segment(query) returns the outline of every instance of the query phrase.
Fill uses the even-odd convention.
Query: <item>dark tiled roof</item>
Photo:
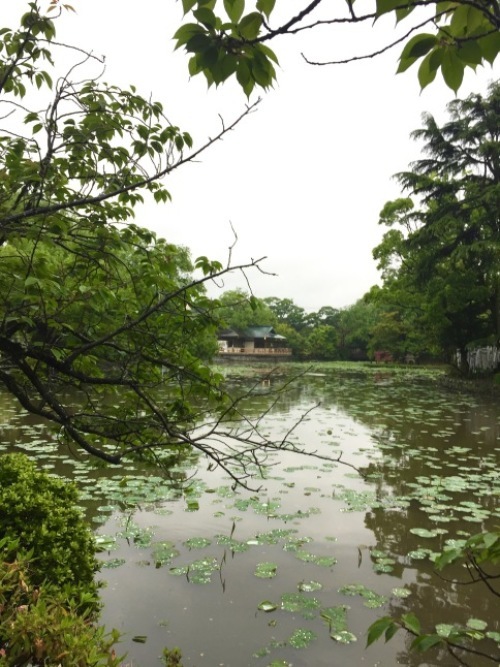
[[[225,329],[220,331],[218,335],[219,339],[230,338],[261,339],[265,339],[270,338],[278,340],[285,340],[284,336],[277,334],[272,326],[253,326],[243,329]]]

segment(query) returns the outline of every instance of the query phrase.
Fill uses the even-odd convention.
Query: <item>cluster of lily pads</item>
[[[332,640],[346,645],[357,639],[349,627],[349,599],[371,610],[386,607],[393,599],[403,601],[412,594],[402,581],[396,588],[381,577],[382,594],[360,582],[345,582],[334,590],[340,604],[332,605],[332,595],[324,595],[321,571],[330,572],[337,566],[335,547],[319,549],[302,524],[319,519],[326,502],[332,503],[332,511],[362,516],[375,537],[374,543],[359,548],[360,560],[366,551],[374,578],[386,576],[402,580],[405,569],[414,570],[422,560],[427,568],[443,549],[462,543],[471,533],[498,520],[500,513],[495,501],[500,494],[499,441],[491,426],[479,421],[468,430],[469,441],[456,443],[455,432],[473,401],[456,395],[445,400],[437,387],[423,383],[411,384],[406,375],[369,370],[360,386],[359,371],[334,376],[327,368],[323,374],[304,379],[307,399],[321,395],[326,405],[336,406],[334,415],[327,407],[319,410],[313,422],[305,422],[293,433],[298,442],[315,434],[315,447],[334,457],[346,447],[345,457],[358,457],[363,478],[333,462],[307,460],[299,464],[274,456],[274,467],[261,492],[251,494],[233,489],[226,481],[216,487],[209,476],[193,478],[194,456],[172,467],[168,478],[128,464],[115,471],[92,467],[92,461],[75,457],[59,447],[45,425],[25,423],[20,412],[7,407],[0,450],[23,449],[38,459],[45,470],[76,480],[81,490],[83,506],[95,522],[103,569],[131,566],[119,549],[124,541],[138,549],[141,557],[131,565],[159,569],[194,586],[218,582],[226,552],[234,556],[252,550],[257,554],[251,570],[257,580],[280,581],[280,559],[273,560],[272,548],[290,555],[299,573],[311,567],[311,576],[300,576],[295,590],[277,592],[260,602],[255,612],[270,615],[269,627],[274,627],[282,613],[300,617],[305,621],[284,640],[274,640],[255,654],[264,658],[284,645],[297,650],[311,646],[326,624]],[[138,507],[146,517],[166,517],[180,507],[195,520],[200,507],[212,506],[214,519],[232,522],[234,530],[187,537],[179,542],[157,538],[154,526],[145,527],[134,520]],[[237,539],[233,525],[251,515],[251,519],[274,527]],[[474,616],[470,621],[478,632],[489,632],[493,639],[496,631]],[[283,416],[278,411],[268,416],[269,430],[281,425]],[[287,503],[288,495],[300,493],[300,505]],[[369,440],[359,441],[360,429],[369,433]],[[323,537],[331,546],[341,535]],[[105,531],[113,522],[119,523],[114,534]],[[399,526],[405,542],[391,533]],[[288,665],[287,661],[274,661],[272,667]],[[262,546],[272,553],[262,558]],[[442,623],[439,630],[445,632],[450,624]],[[384,532],[384,519],[392,529]]]

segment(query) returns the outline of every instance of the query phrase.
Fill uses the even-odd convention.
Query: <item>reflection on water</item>
[[[150,476],[147,491],[131,465],[124,469],[88,469],[87,460],[74,458],[54,444],[47,455],[48,429],[28,416],[20,416],[7,396],[1,406],[3,448],[26,448],[41,455],[43,467],[81,480],[89,511],[105,522],[97,529],[108,551],[103,554],[104,568],[104,621],[127,634],[123,645],[136,665],[154,665],[164,646],[181,646],[184,664],[200,667],[287,664],[298,666],[390,665],[452,665],[450,657],[433,651],[423,656],[407,652],[408,639],[399,634],[385,646],[382,641],[365,650],[367,626],[379,616],[413,611],[420,617],[425,630],[432,631],[435,623],[465,623],[470,616],[488,621],[490,630],[499,630],[494,600],[480,588],[438,578],[427,556],[452,540],[498,523],[500,421],[497,403],[492,399],[447,392],[432,382],[382,374],[328,373],[304,376],[287,387],[260,427],[269,435],[282,435],[296,424],[290,438],[307,450],[328,457],[330,461],[283,452],[269,456],[269,473],[258,492],[235,491],[221,473],[205,473],[203,460],[177,461],[170,479]],[[347,628],[358,640],[347,645],[331,640],[326,610],[347,606]],[[276,389],[280,380],[271,378],[270,386],[262,386],[260,393],[247,401],[246,411],[254,416],[270,407],[269,391]],[[293,647],[302,629],[312,641],[306,648]],[[364,477],[333,459],[340,458],[358,467]],[[278,608],[268,614],[258,608],[265,600]],[[459,569],[445,574],[465,582],[465,573]],[[145,645],[131,641],[135,634],[149,637]],[[302,418],[309,408],[316,405],[315,410]],[[196,479],[186,482],[196,469]],[[406,588],[409,597],[399,597]]]

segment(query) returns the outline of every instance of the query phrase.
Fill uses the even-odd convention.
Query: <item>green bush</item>
[[[65,593],[54,584],[48,583],[38,586],[33,584],[31,577],[38,571],[32,568],[33,551],[26,553],[19,550],[19,542],[6,539],[0,540],[0,646],[0,667],[56,666],[61,667],[118,667],[122,660],[116,656],[113,646],[118,639],[118,632],[108,633],[96,624],[92,608],[97,608],[97,595],[89,605],[90,594],[80,601],[66,597]]]
[[[96,599],[97,587],[94,578],[98,565],[95,555],[96,547],[93,534],[76,505],[78,496],[75,484],[51,477],[37,469],[27,456],[20,454],[0,455],[0,537],[17,541],[21,550],[32,553],[30,578],[33,585],[52,584],[63,590],[67,598],[76,600],[86,596]]]
[[[93,534],[76,505],[78,495],[75,485],[39,472],[27,456],[18,454],[0,456],[0,667],[122,667],[123,657],[118,657],[113,647],[120,637],[117,631],[108,632],[97,623],[99,604],[98,587],[93,578],[97,570],[96,546]],[[163,661],[166,667],[182,667],[180,650],[164,650]]]

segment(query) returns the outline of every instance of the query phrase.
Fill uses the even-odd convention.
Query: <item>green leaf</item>
[[[227,14],[230,19],[233,23],[237,23],[240,19],[243,13],[245,6],[245,0],[224,0],[224,7]]]
[[[196,34],[204,34],[205,32],[203,28],[197,24],[189,23],[182,26],[178,29],[174,35],[174,39],[177,39],[176,49],[185,44]]]
[[[497,56],[500,52],[500,32],[494,32],[484,37],[479,38],[477,42],[481,50],[484,59],[492,65]]]
[[[402,4],[401,0],[376,0],[376,16],[378,17],[395,10],[398,6]]]
[[[398,23],[412,13],[415,8],[415,6],[411,6],[407,7],[402,7],[398,8],[395,12],[396,16],[396,22]]]
[[[236,75],[238,83],[240,84],[244,91],[248,98],[249,97],[255,85],[255,81],[252,79],[251,72],[248,62],[245,60],[241,60],[238,64]]]
[[[201,7],[193,12],[194,17],[208,29],[215,29],[217,25],[217,18],[212,10],[205,7]]]
[[[448,0],[443,0],[445,1],[437,2],[436,5],[436,15],[440,15],[444,12],[449,12],[453,11],[456,7],[456,3],[452,1]]]
[[[186,51],[198,54],[210,48],[213,42],[210,38],[206,32],[201,34],[197,34],[192,37],[188,41],[185,46]]]
[[[420,33],[422,34],[415,35],[406,45],[402,53],[402,57],[409,58],[419,58],[427,54],[437,43],[437,37],[434,35],[426,33]]]
[[[226,53],[219,49],[219,54],[217,62],[211,66],[210,70],[216,85],[218,85],[223,82],[236,72],[238,64],[238,58],[232,55]]]
[[[198,66],[203,69],[208,68],[212,74],[212,67],[217,63],[219,56],[219,50],[215,46],[211,46],[198,54],[197,58]]]
[[[435,626],[436,631],[439,636],[443,638],[448,638],[453,634],[455,630],[455,626],[448,624],[440,623]]]
[[[259,306],[259,299],[253,295],[252,294],[249,298],[249,302],[250,306],[254,312],[258,310]]]
[[[450,23],[445,29],[448,34],[458,37],[464,36],[467,32],[469,12],[469,7],[466,5],[458,6],[453,10]]]
[[[485,630],[487,626],[487,622],[483,620],[475,618],[471,618],[467,621],[466,625],[468,629],[469,628],[473,630],[483,631]]]
[[[437,39],[435,35],[424,33],[416,35],[406,44],[401,54],[399,65],[397,69],[397,73],[401,73],[405,71],[416,62],[416,60],[425,55],[436,45]]]
[[[460,44],[457,50],[457,54],[460,60],[466,64],[472,66],[481,64],[483,56],[481,49],[478,42],[473,40]]]
[[[276,0],[257,0],[256,7],[259,11],[265,14],[268,19],[273,10],[275,6]]]
[[[441,66],[442,74],[446,84],[456,93],[462,84],[465,66],[461,60],[457,57],[456,50],[452,47],[448,47],[444,52]]]
[[[414,640],[411,645],[411,649],[423,652],[443,642],[443,640],[437,633],[432,635],[421,635]]]
[[[33,276],[29,276],[25,279],[24,284],[25,288],[29,287],[33,285],[40,286],[40,282],[39,279]]]
[[[256,50],[255,51],[259,52],[268,59],[272,60],[274,62],[279,65],[279,62],[277,57],[273,50],[263,44],[256,44],[254,48]]]
[[[390,635],[389,639],[394,635],[397,630],[399,626],[395,623],[391,617],[386,616],[379,619],[369,626],[367,637],[367,642],[366,647],[370,646],[373,642],[377,641],[382,635],[390,631]],[[391,629],[395,626],[394,630]]]
[[[434,563],[437,569],[440,570],[449,564],[454,561],[462,555],[462,551],[458,549],[447,549],[441,553]]]
[[[399,64],[396,73],[402,73],[406,71],[406,70],[416,62],[417,58],[403,58],[401,55]]]
[[[416,634],[420,634],[420,622],[418,618],[413,613],[410,613],[402,615],[401,619],[403,623],[405,628]]]
[[[393,624],[389,626],[385,632],[385,642],[389,642],[392,638],[400,628],[396,623],[393,623]]]
[[[243,18],[238,25],[238,31],[242,38],[246,40],[252,40],[256,39],[258,35],[263,22],[262,15],[257,12],[253,12],[243,17]]]
[[[278,567],[276,563],[268,562],[263,562],[256,565],[255,573],[254,573],[256,577],[261,578],[267,578],[267,579],[276,577],[277,571],[277,567]]]
[[[435,63],[435,59],[431,58],[436,52],[432,50],[423,60],[419,68],[418,73],[418,79],[422,90],[433,81],[434,81],[439,65],[433,66],[433,59]]]
[[[275,77],[275,70],[271,63],[265,58],[261,58],[255,57],[250,61],[250,65],[253,78],[257,84],[264,88],[268,88],[272,83]]]
[[[316,634],[310,630],[301,628],[295,629],[292,635],[288,640],[289,645],[296,649],[300,649],[305,648],[313,641],[317,638]]]
[[[198,61],[198,57],[199,56],[195,55],[190,58],[190,59],[188,63],[188,71],[190,75],[190,76],[194,76],[199,73],[204,69],[199,65]]]
[[[183,10],[185,15],[197,4],[197,0],[182,0]]]

